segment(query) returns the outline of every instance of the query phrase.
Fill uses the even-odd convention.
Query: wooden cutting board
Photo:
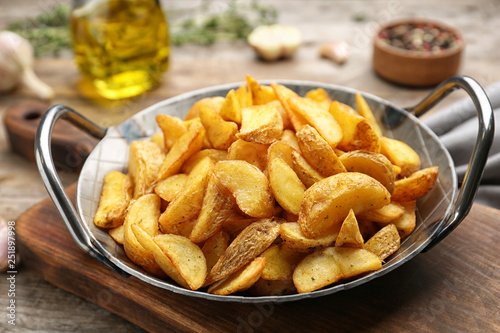
[[[133,277],[125,278],[113,272],[80,250],[73,242],[52,202],[48,198],[34,206],[17,219],[16,228],[21,245],[21,254],[24,264],[34,269],[47,281],[100,306],[151,332],[281,332],[329,331],[411,332],[500,332],[500,322],[497,311],[500,307],[500,247],[498,225],[500,218],[500,211],[479,205],[474,205],[469,215],[456,230],[441,243],[427,253],[421,254],[394,271],[361,286],[324,297],[280,304],[249,304],[217,302],[183,296],[151,286]],[[76,184],[66,190],[70,197],[74,197]]]

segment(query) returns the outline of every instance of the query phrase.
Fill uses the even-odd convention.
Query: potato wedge
[[[262,171],[266,170],[267,164],[267,152],[269,145],[250,142],[238,139],[229,148],[227,156],[227,160],[240,160],[245,161],[257,167]]]
[[[348,172],[358,172],[366,174],[374,178],[384,185],[391,195],[394,190],[394,185],[396,174],[392,164],[383,154],[362,150],[355,150],[342,154],[339,158],[342,163]]]
[[[416,226],[416,201],[410,201],[406,202],[399,202],[405,209],[405,213],[401,217],[397,219],[392,222],[397,228],[399,232],[401,240],[406,237],[413,232]]]
[[[206,131],[200,123],[199,126],[193,126],[183,135],[178,139],[167,154],[163,161],[163,162],[156,178],[156,183],[174,174],[178,173],[181,168],[183,163],[190,157],[202,149]]]
[[[280,227],[280,235],[284,246],[294,251],[306,253],[310,252],[320,247],[324,247],[332,245],[335,241],[338,235],[341,225],[339,224],[336,231],[328,234],[322,237],[316,238],[311,238],[307,237],[303,234],[299,224],[296,222],[289,222],[285,223],[282,223]]]
[[[356,103],[359,114],[364,117],[378,136],[382,138],[383,134],[379,125],[373,113],[368,104],[364,98],[360,93],[356,93]]]
[[[160,207],[161,199],[155,194],[146,194],[131,203],[126,216],[124,226],[124,249],[125,253],[130,260],[140,266],[145,270],[155,275],[160,276],[165,275],[154,259],[153,254],[142,246],[137,239],[132,230],[132,225],[136,224],[151,236],[154,236],[160,233],[158,227],[158,219],[160,215]]]
[[[208,293],[219,295],[227,295],[250,288],[260,277],[262,272],[266,265],[266,259],[262,257],[258,257],[238,271],[232,274],[228,277],[222,280],[218,281],[211,285],[208,289]]]
[[[195,220],[198,216],[202,207],[205,192],[210,176],[212,173],[214,166],[210,158],[205,157],[193,170],[186,181],[184,189],[180,193],[168,206],[159,218],[160,227],[163,233],[168,233],[181,234],[182,226],[187,222]]]
[[[236,135],[238,132],[238,126],[235,122],[229,121],[225,121],[220,115],[216,113],[206,106],[200,106],[200,118],[203,125],[206,130],[206,134],[212,146],[216,149],[228,149],[231,144],[236,140]]]
[[[233,210],[235,205],[231,194],[227,189],[222,186],[216,176],[212,173],[209,178],[200,212],[189,237],[193,242],[198,243],[206,240],[216,234],[222,227],[222,223],[229,217]]]
[[[379,182],[373,178],[361,173],[351,172],[349,173],[341,173],[324,179],[316,183],[306,190],[299,215],[298,223],[300,224],[302,232],[307,236],[312,238],[324,236],[330,232],[340,223],[346,218],[352,208],[355,214],[371,209],[377,209],[389,203],[391,196],[385,187]]]
[[[232,242],[209,273],[206,284],[210,284],[223,279],[240,269],[251,261],[257,256],[270,246],[279,235],[280,226],[279,222],[274,219],[261,219],[251,224],[242,231]]]
[[[241,113],[242,107],[234,89],[231,89],[226,96],[224,102],[221,107],[219,111],[219,115],[221,116],[223,120],[233,122],[237,124],[241,124]]]
[[[292,147],[280,141],[277,141],[270,145],[267,151],[267,168],[269,168],[269,163],[273,160],[277,158],[281,158],[287,165],[291,167],[293,166],[292,153],[294,151]]]
[[[283,107],[281,103],[278,99],[277,99],[265,104],[271,106],[277,109],[282,119],[284,129],[292,129],[293,127],[287,112],[286,111]]]
[[[336,252],[335,248],[330,247],[322,249],[310,254],[300,261],[293,273],[293,281],[296,288],[299,293],[309,292],[320,289],[336,282],[342,279],[343,275],[335,257]]]
[[[251,218],[247,216],[243,216],[239,211],[235,209],[231,215],[223,222],[222,230],[229,234],[231,240],[235,239],[241,232],[243,230],[247,227],[252,223],[257,221],[257,218]]]
[[[282,106],[286,112],[295,131],[300,130],[304,125],[308,124],[307,120],[300,114],[292,110],[287,101],[292,97],[296,97],[298,96],[295,92],[288,88],[282,85],[273,83],[271,85],[276,95]]]
[[[395,165],[401,168],[399,176],[403,177],[407,177],[420,169],[421,165],[420,157],[409,145],[404,142],[398,140],[385,137],[380,137],[381,148],[380,152],[384,155]]]
[[[214,172],[220,183],[230,191],[233,195],[239,208],[248,216],[260,218],[269,217],[273,216],[274,210],[274,201],[268,179],[257,167],[245,161],[235,160],[219,161],[215,166]]]
[[[163,150],[155,143],[148,141],[135,141],[130,144],[129,150],[128,171],[134,185],[134,189],[133,198],[136,199],[141,196],[153,192],[154,183],[165,157]]]
[[[283,158],[279,157],[271,158],[268,162],[268,170],[270,187],[275,198],[282,208],[293,214],[298,215],[299,213],[302,201],[306,188],[290,165],[285,162]],[[292,148],[284,144],[283,145],[292,149]]]
[[[418,171],[409,176],[409,177],[398,180],[395,183],[395,188],[392,196],[394,201],[411,201],[416,200],[425,196],[434,186],[436,182],[438,175],[439,169],[436,165],[432,167],[426,168]]]
[[[254,78],[247,74],[246,79],[247,85],[252,96],[252,105],[263,105],[277,99],[275,94],[272,88],[268,86],[264,86],[259,84]]]
[[[318,89],[313,89],[308,91],[305,95],[304,97],[311,99],[319,103],[320,103],[321,107],[326,110],[329,110],[332,101],[327,92],[322,88],[316,88]]]
[[[227,150],[213,149],[202,149],[193,155],[185,161],[180,170],[182,173],[189,174],[192,170],[201,160],[207,156],[211,158],[214,164],[221,160],[226,160],[228,156]]]
[[[242,122],[240,132],[235,136],[238,138],[250,142],[262,144],[270,144],[280,139],[283,132],[283,122],[280,114],[276,107],[269,105],[258,105],[254,106],[248,107],[242,109]]]
[[[342,140],[338,143],[338,148],[346,151],[357,150],[366,150],[376,152],[380,152],[380,142],[379,137],[365,118],[361,116],[349,106],[338,102],[337,100],[331,103],[329,111],[337,121],[342,129],[343,133]]]
[[[265,280],[261,278],[249,289],[251,293],[256,296],[274,296],[287,295],[291,294],[296,293],[296,290],[292,280]]]
[[[266,264],[261,276],[262,279],[271,280],[292,280],[293,272],[298,263],[306,254],[291,250],[288,248],[277,244],[273,244],[260,255],[266,259]]]
[[[315,183],[325,178],[309,164],[303,156],[299,152],[295,151],[292,154],[293,168],[299,178],[308,189],[311,186]]]
[[[207,266],[204,254],[198,246],[187,238],[179,235],[167,234],[161,234],[154,237],[153,240],[168,257],[174,266],[192,290],[196,290],[203,286],[207,273]]]
[[[248,88],[246,84],[241,84],[235,92],[236,96],[238,99],[239,103],[242,108],[247,107],[253,105],[252,94],[250,90]]]
[[[201,105],[202,106],[206,106],[213,110],[214,112],[218,113],[221,107],[224,102],[225,98],[221,96],[212,96],[214,97],[209,97],[203,98],[196,102],[195,102],[186,115],[184,119],[186,121],[188,121],[199,117],[199,113]]]
[[[161,198],[168,202],[172,201],[177,197],[184,187],[187,179],[189,175],[183,174],[175,174],[161,181],[155,186],[154,191]]]
[[[109,235],[119,244],[123,245],[124,241],[124,237],[125,229],[124,225],[121,225],[119,226],[108,230]]]
[[[159,146],[160,148],[165,149],[164,138],[163,133],[154,133],[151,137],[150,141],[153,142]]]
[[[300,149],[297,138],[294,131],[289,129],[285,129],[283,132],[283,134],[280,140],[280,142],[287,144],[297,151],[300,151]]]
[[[105,175],[99,204],[94,219],[94,223],[97,227],[104,228],[114,228],[123,224],[128,206],[132,197],[133,187],[130,177],[118,171],[112,171]]]
[[[324,140],[334,149],[342,139],[343,134],[342,129],[337,121],[333,116],[333,115],[323,108],[320,103],[308,98],[297,97],[289,97],[288,104],[293,111],[303,116],[311,126],[315,128]]]
[[[405,208],[400,204],[396,202],[392,202],[380,208],[363,212],[359,214],[360,218],[374,222],[385,224],[389,224],[398,219],[405,213]]]
[[[162,250],[154,241],[153,237],[149,234],[141,227],[137,224],[131,224],[131,228],[138,242],[148,251],[153,255],[155,261],[162,270],[166,274],[176,282],[180,285],[186,288],[190,288],[189,287],[184,278],[180,274],[169,258]]]
[[[214,235],[206,240],[203,245],[202,250],[205,256],[207,264],[207,271],[210,272],[213,267],[228,247],[230,241],[230,237],[225,231],[220,231]]]
[[[356,217],[352,209],[351,209],[347,217],[343,222],[334,245],[338,247],[363,248],[364,241],[360,231]]]
[[[385,259],[395,252],[400,248],[400,236],[397,227],[393,224],[388,224],[381,229],[364,244],[364,249],[369,251],[377,255],[381,260]]]
[[[326,177],[343,172],[347,171],[329,144],[323,138],[316,129],[309,125],[305,125],[301,130],[296,133],[297,139],[303,155],[312,167],[322,175]]]
[[[164,140],[164,145],[165,149],[170,150],[177,140],[183,135],[187,132],[187,128],[184,126],[183,122],[180,118],[164,114],[158,114],[155,119],[158,125],[162,131]]]
[[[336,247],[334,248],[328,248],[335,252],[334,257],[342,272],[342,279],[350,278],[366,272],[375,271],[382,268],[382,260],[376,255],[365,249]]]

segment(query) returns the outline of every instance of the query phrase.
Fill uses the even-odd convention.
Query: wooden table
[[[91,100],[78,91],[79,74],[70,57],[37,59],[35,69],[41,78],[56,89],[57,95],[54,102],[69,105],[104,126],[115,125],[141,109],[166,98],[198,88],[243,80],[246,73],[258,79],[301,79],[339,84],[372,93],[402,106],[412,105],[426,95],[429,89],[407,89],[382,81],[372,72],[370,36],[379,24],[398,17],[419,16],[442,20],[459,28],[464,34],[467,45],[460,73],[474,77],[484,86],[500,80],[500,58],[498,54],[500,19],[500,7],[495,0],[482,0],[474,2],[445,0],[436,6],[435,1],[273,1],[265,2],[276,5],[281,23],[296,25],[304,34],[304,44],[292,60],[270,63],[259,62],[245,42],[220,43],[207,47],[189,45],[173,48],[170,70],[164,75],[162,85],[155,90],[131,101],[111,103]],[[435,332],[439,331],[488,332],[498,331],[499,268],[496,224],[500,219],[500,212],[477,205],[454,237],[446,240],[428,254],[421,255],[390,275],[392,279],[400,282],[407,278],[409,284],[398,294],[392,290],[388,299],[381,281],[327,300],[336,303],[354,297],[375,307],[385,304],[387,312],[378,318],[350,320],[359,331],[414,331]],[[38,276],[34,267],[26,264],[16,275],[17,331],[44,331],[48,332],[109,330],[125,332],[141,331],[138,327],[94,304],[51,285]],[[47,196],[35,165],[10,152],[4,128],[0,124],[0,215],[7,220],[14,220],[31,206]],[[317,56],[321,43],[337,39],[350,41],[352,53],[348,62],[341,67]],[[44,7],[36,0],[21,0],[3,4],[0,16],[0,29],[11,19],[43,11]],[[34,96],[29,91],[21,90],[9,95],[0,95],[0,118],[8,107]],[[270,331],[279,328],[277,318],[285,318],[283,310],[302,306],[293,304],[276,308],[276,315],[265,319],[257,331]],[[446,263],[448,259],[464,262],[460,269],[447,265],[447,276],[437,275],[434,262]],[[333,312],[349,315],[349,309],[338,304],[329,305],[323,300],[305,302],[313,308],[321,304],[330,306]],[[197,1],[163,1],[165,8],[196,7]],[[236,330],[239,324],[237,314],[225,316],[225,330]],[[70,185],[76,180],[77,175],[62,173],[63,184]],[[441,105],[449,104],[465,95],[456,92]],[[465,247],[461,237],[469,238],[468,227],[476,238]],[[0,303],[3,307],[8,301],[7,292],[1,292]],[[6,279],[0,279],[0,289],[6,291],[8,286]],[[248,307],[241,318],[246,318],[256,309]],[[13,330],[2,318],[0,329]],[[357,22],[352,17],[363,14],[366,21]],[[335,326],[333,320],[330,326],[318,326],[319,331]],[[382,288],[375,292],[368,288]],[[223,7],[226,2],[216,2]]]

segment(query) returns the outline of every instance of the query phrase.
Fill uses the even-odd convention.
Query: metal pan
[[[478,83],[469,77],[457,76],[445,81],[428,95],[423,101],[413,108],[405,110],[377,97],[367,94],[363,95],[380,123],[385,136],[405,141],[420,155],[423,167],[437,165],[440,171],[437,184],[429,194],[417,202],[417,226],[413,233],[402,241],[401,248],[386,261],[382,269],[351,281],[341,282],[310,293],[279,296],[268,296],[258,297],[237,295],[221,296],[184,289],[167,279],[160,279],[146,272],[127,258],[122,248],[104,231],[94,226],[93,217],[97,208],[104,175],[112,170],[126,172],[129,143],[134,140],[145,139],[159,131],[155,119],[156,114],[163,113],[183,117],[195,101],[208,96],[225,96],[230,89],[237,88],[241,83],[230,84],[203,89],[181,95],[158,103],[140,112],[117,127],[101,128],[66,106],[56,105],[48,109],[41,119],[35,142],[36,159],[42,177],[49,194],[60,213],[73,239],[80,248],[121,275],[137,277],[145,282],[166,290],[188,296],[197,297],[218,301],[243,302],[282,302],[322,296],[360,285],[381,276],[398,267],[422,252],[427,251],[445,238],[467,215],[472,205],[494,136],[494,121],[492,107],[485,93]],[[467,173],[459,189],[453,162],[449,154],[436,135],[412,114],[423,114],[456,88],[464,89],[474,102],[477,109],[479,128],[476,144],[471,157]],[[52,129],[55,123],[61,116],[101,140],[85,162],[78,182],[76,204],[76,210],[64,192],[52,159],[50,146]],[[354,106],[356,90],[324,83],[277,80],[301,95],[311,89],[321,87],[327,91],[331,98]]]

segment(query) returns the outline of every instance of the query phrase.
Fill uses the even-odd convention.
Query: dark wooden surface
[[[500,250],[497,234],[500,211],[475,204],[470,214],[452,234],[429,252],[421,254],[394,271],[361,286],[324,297],[308,300],[277,304],[251,304],[216,302],[179,295],[149,285],[135,278],[121,277],[80,250],[73,242],[52,202],[47,199],[36,205],[18,218],[16,226],[25,266],[29,266],[50,283],[111,311],[140,327],[151,332],[226,332],[230,331],[245,332],[354,332],[358,331],[383,332],[500,332],[500,261],[498,257]],[[76,185],[68,189],[69,196],[74,197]]]

